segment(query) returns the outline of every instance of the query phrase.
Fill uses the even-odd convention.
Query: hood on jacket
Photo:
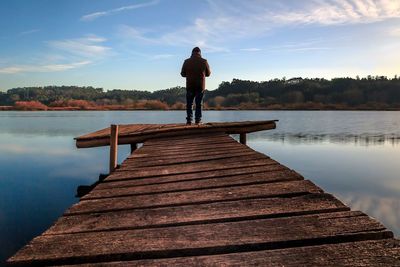
[[[201,58],[201,51],[199,47],[196,47],[192,49],[192,56],[200,56]]]

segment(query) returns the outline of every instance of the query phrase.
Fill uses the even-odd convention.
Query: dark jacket
[[[184,61],[181,72],[182,77],[186,77],[186,89],[192,91],[205,91],[205,77],[210,76],[211,72],[207,60],[202,58],[200,53],[193,53],[192,56]]]

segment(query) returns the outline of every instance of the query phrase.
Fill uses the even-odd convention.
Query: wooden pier
[[[125,125],[106,129],[77,138],[77,147],[89,147],[110,145],[110,175],[100,182],[57,220],[54,225],[23,248],[8,260],[8,264],[26,266],[33,265],[172,266],[385,266],[400,266],[400,241],[393,238],[393,233],[373,218],[359,211],[353,211],[340,201],[297,173],[265,155],[255,151],[245,145],[246,133],[275,128],[275,121],[230,123],[212,123],[199,126],[169,125]],[[119,166],[115,165],[117,144],[131,144],[133,153]],[[241,144],[232,138],[228,134],[240,134]],[[138,148],[137,143],[144,143]]]

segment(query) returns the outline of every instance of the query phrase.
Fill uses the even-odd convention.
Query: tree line
[[[263,82],[246,81],[235,79],[231,82],[223,82],[216,91],[209,92],[209,106],[238,107],[255,106],[260,108],[279,109],[400,109],[400,79],[396,76],[392,79],[382,76],[369,76],[364,78],[335,78],[330,80],[317,78],[311,79],[307,78],[275,79]]]
[[[230,82],[222,82],[217,89],[208,91],[205,95],[204,103],[206,108],[213,109],[400,109],[400,80],[397,76],[391,79],[384,76],[370,76],[363,78],[335,78],[330,80],[315,78],[274,79],[262,82],[234,79]],[[70,86],[47,86],[45,87],[32,87],[14,88],[4,92],[0,92],[0,106],[6,106],[21,107],[21,109],[29,109],[29,105],[42,105],[37,109],[56,108],[96,109],[103,107],[119,109],[129,108],[136,109],[185,109],[185,87],[176,87],[152,92],[139,90],[110,90],[106,91],[101,88]]]

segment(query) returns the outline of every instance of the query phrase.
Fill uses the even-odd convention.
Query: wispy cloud
[[[101,17],[113,15],[117,14],[124,11],[137,9],[150,6],[155,5],[159,3],[159,0],[154,0],[152,1],[139,4],[130,5],[104,11],[100,11],[84,15],[81,18],[82,21],[91,21]]]
[[[162,31],[159,35],[149,34],[137,28],[125,26],[119,31],[128,38],[133,38],[139,41],[157,44],[164,44],[174,46],[188,46],[197,45],[201,46],[210,52],[225,52],[230,50],[228,47],[232,40],[236,40],[264,36],[285,27],[329,26],[349,24],[371,23],[393,18],[400,18],[400,1],[388,0],[318,0],[302,1],[289,5],[281,2],[261,1],[248,1],[236,0],[224,1],[208,0],[209,9],[207,13],[196,17],[191,24],[168,32]],[[325,50],[329,47],[314,48],[310,47],[292,48],[293,51]],[[245,48],[241,51],[253,52],[259,50],[252,48]]]
[[[25,31],[19,33],[20,37],[21,36],[32,34],[40,31],[40,29],[33,29]]]
[[[396,18],[400,17],[400,1],[382,0],[339,0],[325,1],[316,0],[312,1],[309,1],[309,6],[302,10],[290,11],[286,11],[276,14],[267,14],[275,23],[290,24],[311,24],[330,25],[345,24],[368,23],[385,20],[391,18]]]
[[[103,45],[108,39],[94,35],[88,35],[81,38],[49,41],[45,43],[52,49],[47,53],[34,61],[34,63],[26,64],[16,64],[5,66],[0,66],[0,74],[10,74],[34,72],[59,72],[84,67],[108,56],[112,50],[110,47]]]
[[[143,42],[156,44],[161,42],[159,41],[162,41],[157,38],[153,38],[145,36],[150,32],[150,31],[146,29],[143,29],[126,25],[120,25],[117,31],[119,36],[123,37],[124,38],[132,39]]]
[[[11,74],[18,73],[23,71],[23,67],[19,66],[10,66],[6,67],[0,68],[0,73],[5,74]]]
[[[262,51],[262,49],[260,48],[244,48],[240,49],[240,51],[251,52],[255,52]]]
[[[73,55],[92,58],[95,57],[101,57],[107,55],[111,50],[111,48],[101,44],[108,40],[104,39],[106,38],[99,37],[95,35],[89,35],[82,38],[74,39],[70,39],[51,41],[47,43],[50,47],[60,51],[66,52]]]
[[[152,54],[135,51],[128,49],[125,48],[124,54],[133,56],[134,58],[139,57],[143,58],[147,60],[164,60],[172,58],[176,56],[175,54]],[[130,58],[125,56],[124,59],[127,60]]]
[[[55,72],[64,71],[81,67],[89,64],[93,62],[90,61],[83,61],[79,62],[76,62],[64,64],[54,64],[40,65],[42,64],[34,65],[16,65],[0,68],[0,73],[3,74],[14,74],[18,73],[35,72]]]
[[[170,54],[157,54],[149,57],[151,58],[149,59],[155,60],[168,59],[173,57],[176,55]]]
[[[400,27],[398,28],[393,28],[389,30],[388,34],[395,37],[400,37]]]
[[[118,32],[121,37],[124,38],[131,39],[151,45],[158,45],[181,46],[192,46],[194,45],[202,47],[202,49],[210,53],[215,52],[227,52],[230,50],[226,47],[212,44],[201,34],[196,35],[196,32],[191,32],[191,28],[185,28],[175,31],[159,35],[155,35],[155,31],[151,31],[147,29],[141,29],[133,27],[126,25],[120,25]],[[151,32],[151,37],[147,34]]]
[[[309,40],[301,42],[295,42],[285,43],[278,45],[266,47],[267,48],[263,49],[269,52],[302,52],[324,50],[331,50],[332,48],[326,45],[327,42],[321,39],[311,39],[313,40]]]

